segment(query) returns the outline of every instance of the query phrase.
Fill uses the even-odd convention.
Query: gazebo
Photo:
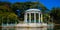
[[[15,26],[17,26],[20,27],[18,26],[23,27],[37,27],[48,26],[46,25],[48,24],[43,22],[43,17],[41,11],[38,9],[29,9],[25,11],[24,16],[24,20],[22,24],[20,23],[19,23]]]
[[[24,23],[39,23],[43,22],[42,15],[41,11],[38,9],[29,9],[25,11],[24,18]],[[33,19],[32,17],[33,15]]]

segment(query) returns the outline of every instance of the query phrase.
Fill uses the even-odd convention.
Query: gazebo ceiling
[[[40,10],[38,9],[30,9],[26,10],[26,12],[40,12]]]

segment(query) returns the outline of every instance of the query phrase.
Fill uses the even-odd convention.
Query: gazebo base
[[[22,24],[20,23],[15,26],[20,27],[42,27],[40,28],[44,27],[47,27],[47,24],[45,23],[24,23]]]
[[[17,27],[16,29],[19,30],[18,28],[21,28],[22,27],[25,28],[25,30],[47,30],[47,24],[46,23],[24,23],[22,24],[20,23],[15,26]],[[22,29],[21,29],[22,30]],[[24,30],[24,29],[23,30]]]

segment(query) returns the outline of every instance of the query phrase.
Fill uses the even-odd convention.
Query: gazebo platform
[[[15,26],[17,27],[47,27],[47,24],[45,23],[24,23],[22,24],[20,23]]]

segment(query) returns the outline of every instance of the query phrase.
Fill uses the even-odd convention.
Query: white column
[[[36,13],[34,13],[34,23],[36,23]]]
[[[31,13],[29,13],[29,23],[31,23]]]
[[[24,18],[24,22],[27,23],[27,13],[25,13]]]
[[[41,13],[41,22],[43,22],[43,15]]]
[[[39,15],[39,24],[41,20],[40,19],[40,13],[38,13]]]

